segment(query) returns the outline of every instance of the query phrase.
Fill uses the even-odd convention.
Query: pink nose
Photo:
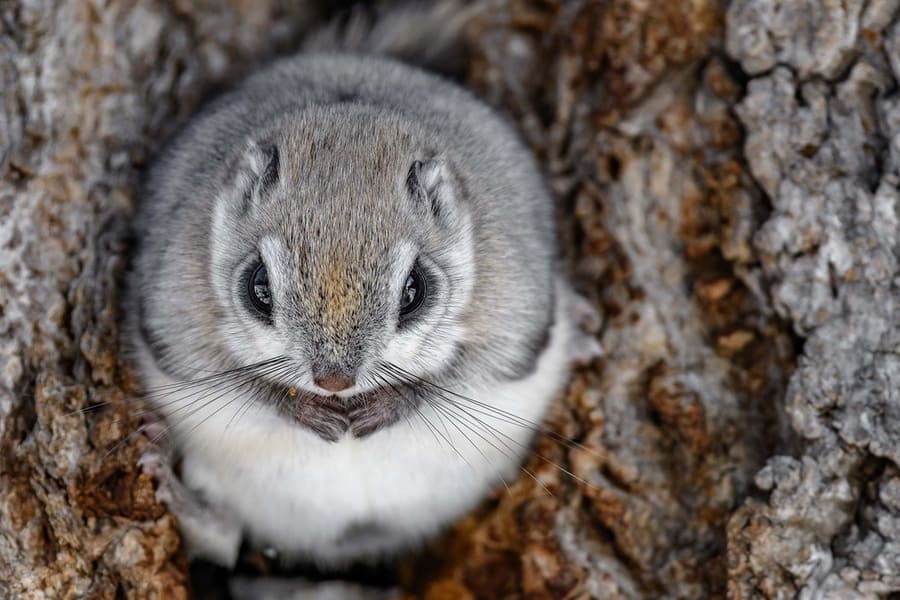
[[[330,392],[337,392],[345,390],[351,387],[356,383],[353,377],[342,375],[327,375],[329,376],[318,377],[314,379],[316,385]]]

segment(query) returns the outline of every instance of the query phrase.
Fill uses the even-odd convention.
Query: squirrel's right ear
[[[440,222],[446,224],[457,221],[460,217],[458,203],[458,192],[452,172],[444,159],[438,158],[433,158],[426,160],[415,160],[409,168],[406,180],[406,186],[408,192],[419,209],[430,214]]]
[[[250,140],[246,145],[244,150],[232,163],[230,170],[232,177],[231,191],[229,199],[232,210],[242,215],[248,213],[268,200],[279,179],[279,154],[277,146],[273,143]]]

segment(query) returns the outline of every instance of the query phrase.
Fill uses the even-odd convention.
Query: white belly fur
[[[162,398],[157,407],[171,425],[183,456],[182,477],[188,487],[199,492],[207,503],[238,521],[246,535],[257,545],[274,548],[288,556],[304,556],[322,564],[340,564],[366,556],[384,555],[414,546],[475,506],[492,486],[514,479],[534,431],[475,411],[473,415],[510,437],[489,435],[473,418],[468,424],[479,432],[475,433],[459,422],[458,429],[435,409],[424,404],[421,409],[440,434],[435,433],[416,414],[362,440],[348,437],[332,444],[276,415],[270,408],[257,404],[233,419],[246,400],[245,395],[224,396],[185,420],[193,407],[174,412],[178,405],[167,406]],[[477,401],[502,409],[533,423],[541,423],[546,409],[568,379],[570,355],[567,349],[575,333],[566,295],[562,293],[548,347],[540,358],[536,371],[524,379],[487,389],[459,391]],[[141,351],[140,361],[148,388],[168,384],[172,381],[158,370],[146,351]],[[388,530],[343,544],[337,543],[349,528],[373,522]]]

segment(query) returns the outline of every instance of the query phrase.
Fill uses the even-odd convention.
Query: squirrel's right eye
[[[418,267],[414,267],[408,275],[403,288],[400,301],[400,318],[407,318],[421,306],[425,298],[426,292],[426,283],[424,278]]]
[[[259,263],[251,272],[248,282],[248,293],[252,306],[266,317],[270,317],[272,310],[272,300],[269,285],[267,269],[263,263]]]

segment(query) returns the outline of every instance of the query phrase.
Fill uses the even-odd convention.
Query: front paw
[[[336,442],[344,435],[350,426],[350,420],[346,407],[340,399],[308,395],[299,399],[288,409],[292,418],[324,439],[331,442]]]
[[[170,457],[158,447],[152,446],[139,460],[139,464],[145,472],[151,475],[157,483],[156,496],[178,520],[180,530],[190,557],[201,557],[229,568],[233,567],[237,560],[242,534],[239,522],[222,510],[218,510],[204,502],[201,496],[185,486],[174,472]]]
[[[577,363],[588,363],[604,355],[604,351],[596,336],[600,333],[602,325],[602,316],[589,300],[576,292],[566,282],[560,282],[558,286],[563,303],[563,310],[568,314],[574,325],[568,347],[568,354],[571,361]]]

